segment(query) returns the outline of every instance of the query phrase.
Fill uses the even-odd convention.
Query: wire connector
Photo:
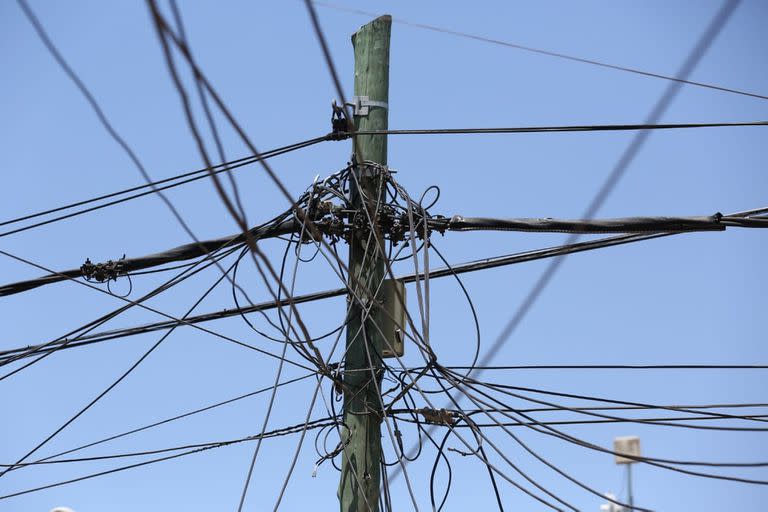
[[[438,409],[424,408],[416,411],[423,416],[426,423],[438,425],[453,426],[455,423],[455,413],[444,409]]]
[[[327,137],[330,140],[334,140],[338,141],[347,139],[349,137],[348,128],[348,121],[343,107],[339,106],[334,99],[332,103],[332,109],[331,124],[332,130]]]
[[[94,280],[98,282],[112,281],[116,281],[119,276],[125,273],[122,262],[125,258],[125,254],[121,259],[116,261],[110,260],[104,263],[93,264],[88,257],[80,269],[81,273],[84,278],[89,281]]]

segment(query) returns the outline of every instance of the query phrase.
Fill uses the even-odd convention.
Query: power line
[[[86,405],[67,420],[59,427],[22,456],[14,465],[24,462],[27,458],[49,442],[109,393],[121,382],[137,368],[172,334],[175,329],[222,281],[228,274],[234,266],[234,263],[230,268],[217,278],[214,282],[187,310],[179,322],[162,336],[134,362],[116,379]],[[6,474],[12,466],[0,472],[0,477]]]
[[[709,416],[675,416],[673,417],[631,418],[624,417],[595,419],[589,420],[568,420],[524,421],[518,421],[495,423],[478,423],[473,426],[482,428],[493,427],[525,427],[545,425],[589,425],[598,424],[629,423],[644,424],[660,426],[671,426],[666,422],[680,422],[716,420],[723,421],[723,419]],[[720,431],[755,431],[756,429],[720,426],[701,426],[680,424],[675,426]],[[701,465],[707,465],[727,467],[763,467],[768,466],[768,462],[746,462],[742,463],[707,463]],[[738,419],[763,419],[768,418],[768,413],[759,415],[750,415]],[[472,425],[453,425],[458,428],[472,428]],[[414,419],[402,418],[400,420],[415,423]],[[523,412],[511,408],[509,412]],[[391,413],[401,413],[402,411],[398,409]],[[479,411],[465,412],[470,415]],[[766,429],[757,429],[759,431],[766,431]],[[495,411],[493,408],[487,411]],[[478,412],[485,412],[484,409]]]
[[[768,365],[759,365],[755,364],[741,365],[737,364],[729,365],[707,364],[660,364],[654,365],[626,364],[620,365],[586,364],[584,365],[518,365],[496,366],[445,366],[449,369],[502,370],[559,370],[566,369],[583,370],[588,369],[623,370],[627,369],[634,370],[667,370],[690,369],[702,370],[725,369],[768,369]],[[415,368],[410,371],[419,370]]]
[[[0,226],[8,225],[85,205],[137,191],[151,188],[151,190],[132,195],[85,209],[22,227],[0,233],[0,237],[11,235],[87,213],[166,190],[202,179],[208,176],[208,169],[200,169],[167,178],[96,197],[72,203],[51,209],[0,222]],[[324,136],[311,139],[265,152],[260,156],[250,156],[215,165],[213,170],[216,174],[233,170],[256,163],[262,159],[270,158],[308,147],[326,140],[337,140]],[[169,184],[159,187],[157,185]]]
[[[382,401],[382,409],[384,408],[383,397],[389,393],[401,390],[396,398],[392,400],[393,403],[401,399],[407,404],[406,396],[410,396],[412,387],[420,393],[425,400],[429,401],[424,393],[441,393],[435,390],[422,391],[415,381],[429,373],[434,376],[445,394],[447,394],[457,408],[456,413],[461,413],[464,424],[444,425],[450,427],[442,443],[439,445],[433,441],[426,430],[433,427],[424,428],[417,418],[416,421],[420,444],[422,431],[430,441],[432,441],[438,449],[432,474],[430,492],[433,508],[436,506],[433,490],[435,469],[442,458],[448,465],[450,472],[450,464],[443,448],[451,432],[458,437],[471,452],[461,452],[452,448],[448,448],[447,451],[454,450],[463,455],[475,455],[487,467],[500,508],[502,501],[494,478],[494,471],[507,480],[514,486],[552,508],[559,509],[513,481],[491,464],[483,448],[483,442],[487,442],[516,471],[529,482],[567,507],[576,509],[537,483],[512,463],[483,433],[480,429],[486,427],[502,427],[506,432],[508,426],[524,426],[538,432],[565,440],[592,449],[599,449],[590,444],[559,432],[548,425],[560,425],[560,424],[618,423],[628,421],[664,426],[665,422],[688,421],[699,419],[742,419],[742,420],[764,421],[768,415],[763,414],[736,416],[706,411],[706,408],[759,406],[759,404],[723,404],[719,406],[699,406],[699,416],[693,417],[625,418],[584,412],[583,414],[589,414],[600,417],[594,420],[572,421],[571,420],[540,422],[530,418],[526,421],[506,422],[499,422],[490,414],[506,409],[495,407],[478,409],[475,413],[462,410],[449,392],[453,389],[461,391],[474,402],[476,400],[459,388],[467,382],[478,382],[480,385],[495,389],[493,384],[469,380],[469,371],[467,375],[456,379],[449,376],[450,372],[442,372],[442,370],[466,368],[475,371],[483,371],[483,370],[523,370],[524,369],[533,369],[545,370],[545,369],[573,369],[574,370],[592,369],[624,370],[624,369],[641,370],[690,369],[708,370],[707,369],[765,369],[768,365],[517,365],[517,366],[493,367],[493,366],[477,366],[474,363],[468,367],[442,367],[437,364],[437,356],[429,349],[429,282],[430,277],[456,276],[463,272],[469,272],[527,261],[561,256],[582,251],[672,235],[689,229],[694,230],[703,229],[705,225],[712,230],[724,229],[726,223],[731,222],[729,225],[748,227],[764,227],[768,219],[765,218],[752,218],[752,219],[734,217],[733,219],[718,216],[694,221],[690,219],[676,218],[663,220],[614,219],[606,225],[606,221],[591,221],[593,212],[588,214],[589,220],[563,221],[554,219],[468,219],[464,218],[457,219],[457,222],[454,226],[457,231],[474,229],[501,229],[501,230],[515,229],[524,231],[565,231],[574,233],[599,232],[614,232],[610,230],[640,231],[642,233],[606,238],[599,240],[574,244],[577,237],[569,238],[569,244],[528,252],[481,260],[462,265],[458,268],[452,267],[444,260],[446,268],[431,270],[428,261],[429,248],[430,248],[429,231],[431,222],[445,223],[446,219],[431,218],[426,212],[430,207],[422,207],[421,203],[424,198],[422,197],[417,207],[413,206],[409,197],[407,210],[405,207],[403,209],[409,215],[410,239],[407,241],[412,244],[412,256],[414,260],[414,273],[404,278],[406,282],[416,282],[419,294],[419,310],[422,318],[423,332],[418,332],[409,316],[408,319],[413,330],[413,333],[409,334],[422,350],[422,355],[430,356],[428,360],[424,358],[427,366],[414,379],[399,359],[398,360],[403,368],[403,372],[393,378],[395,387],[383,393],[380,386],[376,389],[377,398]],[[350,286],[338,290],[330,290],[300,297],[293,297],[293,286],[289,292],[283,285],[283,272],[281,269],[280,275],[277,276],[271,267],[269,269],[280,287],[275,295],[263,270],[259,267],[263,279],[275,301],[251,305],[233,311],[220,311],[209,314],[185,317],[181,320],[166,321],[132,328],[108,331],[75,338],[74,340],[56,340],[55,344],[45,344],[37,347],[26,347],[25,349],[12,349],[12,351],[0,352],[0,364],[3,364],[3,357],[9,357],[9,362],[21,357],[19,354],[23,354],[25,351],[32,355],[45,352],[46,355],[56,350],[98,342],[106,339],[113,339],[141,332],[149,332],[162,329],[173,329],[179,325],[190,324],[191,321],[206,321],[227,316],[244,314],[244,312],[261,311],[269,308],[281,308],[285,303],[291,306],[291,313],[287,317],[288,327],[285,326],[282,315],[280,322],[282,329],[269,321],[285,335],[284,351],[286,349],[289,342],[295,348],[304,348],[301,341],[290,341],[289,330],[292,327],[292,314],[295,312],[298,318],[298,311],[294,309],[298,301],[310,301],[350,293],[350,300],[358,300],[358,303],[363,302],[350,289]],[[15,467],[43,464],[142,456],[186,450],[184,453],[175,453],[174,455],[86,476],[80,478],[56,483],[0,497],[2,499],[247,440],[260,439],[262,436],[251,436],[247,438],[215,443],[179,446],[157,450],[49,461],[53,457],[58,457],[64,454],[206,410],[252,395],[252,394],[237,396],[236,398],[187,413],[141,428],[44,459],[26,464],[22,463]],[[252,147],[239,126],[238,127],[211,87],[200,72],[192,57],[180,24],[180,20],[177,20],[178,31],[180,36],[175,35],[163,19],[154,0],[150,0],[150,7],[154,16],[169,66],[184,103],[185,111],[188,117],[191,117],[190,106],[186,97],[186,92],[183,89],[176,74],[175,66],[170,55],[168,38],[172,39],[193,69],[197,86],[212,130],[217,132],[207,108],[203,84],[247,144]],[[310,428],[335,427],[339,434],[339,446],[333,451],[324,448],[326,453],[321,455],[321,460],[332,459],[344,451],[344,442],[337,416],[334,409],[333,414],[329,411],[329,417],[321,420],[314,420],[318,422],[327,421],[329,418],[334,420],[315,427],[315,422],[309,420],[317,393],[321,386],[321,376],[329,377],[334,383],[339,384],[334,375],[344,364],[346,353],[343,355],[339,363],[333,365],[325,365],[319,353],[317,353],[317,359],[307,352],[305,356],[312,364],[317,364],[320,369],[311,375],[317,375],[318,385],[304,423],[287,429],[293,429],[293,432],[301,432],[301,438],[291,464],[291,470],[286,477],[280,493],[277,506],[279,504],[299,455],[305,432]],[[228,209],[243,230],[241,236],[252,250],[251,256],[258,268],[259,263],[254,254],[258,252],[252,231],[246,228],[246,222],[244,211],[239,199],[236,184],[232,181],[233,187],[235,188],[235,200],[234,205],[223,190],[215,177],[215,173],[223,172],[230,169],[226,164],[223,169],[217,169],[216,172],[211,164],[205,169],[205,172],[212,174],[222,200],[224,200]],[[694,127],[766,125],[766,122],[758,122],[758,123],[716,123],[707,125],[656,125],[656,124],[648,124],[648,125],[611,125],[611,130],[629,130],[630,129],[642,130],[641,133],[648,129],[668,129],[673,127],[693,128]],[[575,479],[553,464],[531,450],[511,433],[508,432],[524,448],[538,460],[572,482],[594,494],[599,492]],[[314,230],[313,217],[305,217],[303,208],[309,205],[312,201],[308,200],[307,202],[297,201],[291,207],[296,212],[295,216],[290,216],[290,222],[299,222],[303,226],[313,225]],[[612,174],[606,187],[598,194],[599,202],[596,197],[595,211],[600,207],[599,203],[604,200],[629,164],[634,155],[630,157],[624,168],[617,175]],[[467,443],[452,427],[459,426],[472,429],[477,448]],[[568,408],[564,406],[557,408],[555,404],[547,410],[567,410],[572,412],[608,410],[612,407],[599,407]],[[410,460],[407,456],[401,442],[398,448],[393,437],[392,441],[395,454],[399,452],[398,461],[388,465],[400,464],[404,471],[404,462],[402,459]],[[368,212],[368,225],[370,227],[372,235],[369,237],[369,241],[374,238],[377,245],[379,240],[375,233],[378,220]],[[470,418],[471,414],[485,414],[494,421],[493,423],[475,423]],[[384,134],[387,133],[396,134],[395,132],[400,132],[401,134],[423,132],[425,135],[428,130],[368,132],[368,134]],[[323,44],[324,40],[309,0],[308,5],[312,14],[312,20]],[[417,253],[423,249],[424,256],[424,272],[419,272],[419,268]],[[333,261],[323,252],[320,244],[325,242],[322,238],[316,240],[318,252],[322,254],[333,267]],[[368,354],[368,364],[370,368],[364,368],[361,370],[369,372],[374,379],[374,364],[370,354]],[[346,282],[343,265],[334,249],[333,254],[338,262],[341,270],[337,274]],[[424,232],[423,245],[417,249],[415,240],[423,227]],[[654,465],[672,470],[678,470],[663,465],[657,462],[666,462],[661,459],[645,459]],[[719,476],[696,472],[682,471],[683,473],[720,479]],[[465,133],[461,131],[465,129],[448,129],[448,130],[429,131],[434,133]],[[629,406],[629,405],[615,406],[613,409],[627,408],[626,409],[645,409],[646,407],[640,405]],[[198,143],[202,143],[193,120],[190,120],[190,127],[193,131]],[[233,289],[238,285],[234,276],[230,279],[226,271],[216,283],[227,277],[233,284]],[[562,131],[557,129],[563,127],[536,127],[537,131]],[[526,130],[527,128],[482,128],[478,130]],[[659,406],[646,408],[678,410],[681,406]],[[595,126],[590,127],[565,127],[565,128],[585,128],[584,130],[569,129],[565,131],[594,131]],[[420,282],[423,280],[427,300],[422,301]],[[767,483],[739,478],[722,477],[749,483]],[[334,72],[327,46],[323,46],[329,65]],[[142,359],[148,355],[170,332],[167,333],[143,356]],[[729,427],[709,426],[709,427],[701,427],[696,425],[686,425],[688,428],[728,428]],[[448,496],[450,483],[447,488],[440,504],[441,509]],[[279,387],[279,371],[274,386],[267,388],[274,391]],[[397,429],[397,424],[393,416],[391,420],[395,426],[395,434],[397,435],[400,442],[400,432]],[[220,149],[220,161],[225,161],[216,133],[214,136]],[[200,147],[204,160],[209,163],[205,147]],[[346,191],[343,185],[334,192],[342,196]],[[414,224],[413,218],[416,217],[419,208],[424,212],[420,213],[421,217],[417,218],[419,224]],[[406,411],[412,418],[417,409],[414,407]],[[384,370],[395,375],[389,365],[382,365]],[[510,409],[507,412],[515,412],[516,414],[524,414],[524,410]],[[286,256],[292,243],[294,243],[293,236],[286,247]],[[299,237],[300,242],[295,242],[298,248],[300,242],[305,242],[304,233]],[[406,376],[412,379],[412,384],[406,385],[404,378]],[[198,248],[202,251],[199,255],[212,255],[201,247]],[[301,260],[298,249],[296,254],[296,266]],[[271,170],[263,161],[263,155],[260,159],[271,176]],[[284,190],[281,182],[275,178],[277,186]],[[281,294],[285,290],[287,298],[285,300],[281,300]],[[269,261],[259,253],[258,256],[263,258],[266,265],[269,266]],[[507,132],[466,132],[466,133],[507,133]],[[528,392],[546,393],[539,390],[527,389]],[[307,335],[306,343],[311,344],[312,341],[304,328]],[[626,128],[627,126],[646,126],[646,128]],[[172,3],[173,12],[178,15],[175,4]],[[116,385],[126,375],[121,376],[112,386]],[[671,461],[678,464],[685,464],[691,462]],[[330,361],[334,352],[332,349],[328,357]],[[555,128],[555,130],[541,130],[542,128]],[[446,382],[450,383],[450,389],[443,384]],[[625,404],[630,402],[608,401]],[[73,421],[78,415],[83,413],[84,409],[69,422]],[[262,434],[265,435],[266,419]],[[199,242],[195,239],[198,246],[206,242]],[[526,388],[515,388],[510,386],[510,389],[526,389]],[[419,344],[420,341],[426,347],[425,349]],[[678,85],[685,80],[677,80]],[[296,267],[292,276],[296,277]],[[310,196],[311,197],[318,197],[318,202],[322,196]],[[492,358],[495,350],[489,353]],[[351,272],[349,278],[352,281],[353,277]],[[600,450],[607,453],[613,453],[602,449]],[[545,410],[545,408],[538,408],[539,411]],[[388,422],[390,419],[386,417],[383,418]],[[625,128],[616,128],[616,126],[623,126]],[[49,210],[49,211],[60,211],[59,209]],[[75,280],[69,276],[66,279]],[[386,467],[381,470],[386,473]],[[531,413],[534,409],[526,410]],[[257,158],[259,155],[253,150]],[[389,273],[392,274],[388,264]],[[472,307],[468,293],[467,296]],[[180,222],[186,227],[179,217]],[[241,254],[241,257],[245,254],[245,251]],[[482,391],[478,391],[487,397]],[[46,212],[40,214],[42,217]],[[452,222],[454,219],[451,219],[448,223]],[[365,322],[365,315],[362,320]],[[95,403],[87,406],[86,409]],[[416,500],[413,498],[416,507]],[[557,264],[554,265],[556,271]],[[719,465],[729,465],[724,463]],[[101,205],[98,208],[105,207]],[[218,260],[215,261],[218,266]],[[346,323],[341,326],[342,329]],[[103,394],[95,400],[98,400]],[[750,464],[741,464],[741,465],[750,465]],[[280,310],[281,315],[284,313]],[[379,354],[375,354],[378,358]],[[675,426],[683,426],[683,425],[675,425]],[[136,364],[141,362],[141,359]]]
[[[588,234],[624,233],[683,232],[712,231],[722,231],[729,227],[768,228],[768,218],[758,218],[732,217],[717,213],[710,216],[686,217],[641,217],[583,220],[569,220],[549,218],[521,218],[513,219],[491,218],[475,218],[456,215],[449,219],[431,219],[427,222],[436,229],[446,229],[452,231],[477,231],[484,230],[530,232],[554,232]]]
[[[49,342],[20,349],[12,349],[9,354],[0,359],[0,367],[26,357],[43,354],[32,362],[5,375],[0,378],[2,380],[57,351],[69,348],[70,344],[74,344],[82,339],[86,339],[87,333],[135,306],[160,315],[171,321],[164,323],[163,329],[172,328],[174,324],[189,325],[196,329],[224,340],[274,358],[280,357],[270,352],[182,319],[167,314],[155,308],[142,304],[148,299],[187,279],[193,275],[217,263],[213,261],[198,269],[193,268],[207,261],[207,258],[195,263],[184,271],[138,299],[132,300],[112,294],[89,283],[71,278],[67,279],[78,284],[109,295],[127,303],[123,306],[67,333]],[[41,265],[0,250],[1,254],[48,272],[53,271]],[[287,359],[288,363],[306,370],[311,370],[311,368]],[[157,329],[149,329],[144,332],[150,332]]]
[[[524,45],[512,42],[426,24],[413,22],[400,18],[392,17],[393,22],[412,27],[455,36],[462,38],[498,45],[538,54],[597,66],[675,82],[729,93],[762,99],[768,99],[768,96],[742,90],[702,82],[694,81],[678,76],[672,76],[620,65],[612,64],[596,60]],[[340,11],[376,18],[378,14],[371,12],[328,2],[312,0],[315,5]]]
[[[768,121],[748,121],[742,122],[683,123],[661,124],[650,122],[640,124],[577,125],[545,126],[515,127],[465,128],[421,129],[371,130],[359,130],[353,135],[448,135],[471,134],[496,134],[529,133],[583,132],[641,131],[725,127],[743,127],[768,126]]]
[[[6,499],[18,496],[73,483],[97,477],[115,473],[164,461],[169,460],[204,451],[249,441],[254,441],[262,438],[282,436],[306,430],[320,428],[333,424],[333,422],[323,418],[280,429],[274,430],[261,436],[256,435],[233,440],[205,444],[196,448],[176,454],[116,468],[86,475],[81,477],[24,490],[0,496],[0,500]]]
[[[154,23],[171,79],[179,95],[188,124],[201,156],[209,169],[211,164],[203,141],[197,128],[186,91],[179,77],[170,43],[176,47],[191,69],[196,83],[201,84],[242,141],[254,155],[261,155],[199,67],[185,41],[181,40],[168,25],[154,0],[149,0],[148,4]],[[245,235],[246,243],[250,249],[251,257],[271,295],[275,300],[279,299],[268,282],[267,275],[276,281],[279,290],[286,295],[290,309],[309,349],[303,345],[293,345],[298,351],[306,351],[305,355],[310,361],[314,357],[319,365],[324,366],[320,352],[314,345],[311,337],[287,290],[269,261],[263,254],[250,234],[242,211],[238,213],[215,175],[209,172],[217,192],[224,203],[228,211]],[[298,220],[306,224],[310,235],[316,235],[316,228],[312,220],[306,217],[306,213],[293,199],[290,193],[271,167],[265,160],[261,159],[259,163],[284,197],[288,200]],[[260,258],[267,272],[265,273],[256,257]],[[289,322],[289,329],[296,331],[295,327]],[[320,242],[328,247],[327,243],[321,238]],[[339,258],[338,264],[345,266]],[[310,348],[313,354],[309,353]]]
[[[429,274],[433,279],[473,272],[582,252],[670,236],[681,233],[670,232],[664,233],[619,235],[585,242],[581,242],[483,259],[431,270]],[[56,344],[65,344],[69,347],[73,348],[103,341],[170,328],[175,324],[174,319],[130,328],[117,329],[79,337],[75,340],[60,339]],[[189,325],[276,308],[288,304],[287,300],[263,302],[240,308],[233,308],[189,317],[183,325]],[[302,295],[293,297],[293,303],[298,304],[342,296],[349,292],[347,287]],[[34,345],[0,351],[0,364],[14,354],[31,350],[38,350],[42,347]],[[728,214],[729,218],[743,217],[764,213],[766,209],[762,208]],[[397,279],[407,283],[415,282],[424,279],[425,273],[403,275]],[[481,370],[494,368],[482,364],[474,367]]]
[[[152,182],[151,178],[135,152],[119,134],[113,126],[91,92],[77,74],[70,66],[48,35],[41,23],[26,0],[16,0],[26,17],[33,27],[39,38],[48,51],[68,77],[73,82],[89,104],[101,124],[111,137],[123,150],[148,184]],[[156,187],[152,187],[190,237],[195,241],[196,238],[173,204],[167,198],[163,193],[157,191]]]
[[[147,184],[151,184],[152,180],[135,153],[113,127],[92,94],[63,57],[48,35],[26,0],[17,0],[25,15],[34,28],[38,36],[52,56],[85,97],[101,123],[111,136],[126,152]],[[255,147],[245,135],[217,94],[207,81],[193,61],[186,45],[181,44],[179,48],[194,70],[196,80],[204,82],[208,91],[246,144],[251,152],[284,194],[291,201],[287,190]],[[256,258],[257,254],[263,260],[272,277],[278,279],[268,260],[261,254],[242,218],[233,215],[242,231],[254,262],[270,292],[274,297],[274,293]],[[154,186],[150,186],[168,208],[186,233],[196,244],[199,240],[170,200]],[[186,100],[186,93],[178,80],[162,27],[157,26],[163,48],[167,57],[169,67],[181,96]],[[216,174],[211,167],[212,165],[201,146],[208,173],[229,210],[231,205],[221,187]],[[149,5],[156,21],[166,26],[154,3],[150,0]],[[302,321],[296,313],[297,322],[304,332],[306,339],[311,339]],[[223,277],[229,279],[228,274],[214,258],[213,263],[220,271]],[[189,108],[185,108],[186,112],[191,123],[191,129],[195,132],[194,122],[190,117]],[[306,354],[307,359],[312,361],[312,354]],[[314,349],[319,361],[319,353]],[[50,352],[35,361],[47,356]],[[190,106],[185,101],[185,107]],[[281,287],[282,282],[277,281]],[[200,248],[205,252],[206,248]],[[290,305],[290,295],[288,299]]]
[[[107,442],[134,434],[143,431],[208,411],[231,403],[262,394],[263,393],[272,390],[274,386],[269,386],[260,389],[190,411],[161,420],[101,439],[36,460],[34,463],[38,463],[50,460]],[[278,383],[277,386],[280,387],[306,379],[317,374],[311,373],[306,375]]]
[[[437,279],[443,277],[554,257],[560,255],[597,249],[668,236],[675,233],[664,233],[651,235],[637,234],[609,237],[597,240],[518,253],[468,262],[448,267],[430,270],[430,278]],[[76,341],[63,339],[56,342],[72,348],[108,340],[170,328],[175,324],[175,319],[129,328],[117,329],[78,337]],[[189,325],[276,308],[287,304],[287,300],[263,302],[240,308],[233,308],[189,317],[183,325]],[[293,304],[299,304],[346,295],[349,290],[345,287],[297,296],[293,298]],[[24,347],[0,351],[0,364],[3,358],[20,352],[41,350],[40,344]],[[406,283],[415,282],[424,278],[424,273],[404,275],[397,279]]]
[[[725,0],[720,8],[682,65],[676,76],[679,80],[673,81],[659,99],[645,120],[645,124],[656,124],[663,116],[679,92],[681,87],[707,52],[739,4],[739,0]],[[533,306],[565,260],[561,257],[552,260],[523,301],[517,311],[510,319],[479,364],[486,365],[493,359],[501,345],[505,343]],[[639,131],[634,137],[583,214],[583,218],[591,219],[602,206],[639,153],[650,135],[650,131]],[[566,244],[573,243],[580,237],[577,233],[568,237]]]
[[[449,219],[444,217],[427,219],[428,227],[441,231],[474,231],[489,230],[535,232],[560,232],[585,234],[674,232],[721,231],[729,227],[768,228],[768,218],[748,218],[717,213],[711,216],[689,217],[640,217],[592,220],[532,219],[507,219],[466,217],[455,215]],[[173,262],[186,260],[202,256],[215,249],[245,243],[246,236],[241,234],[208,241],[199,241],[147,256],[120,260],[115,264],[114,277],[140,270]],[[0,296],[11,295],[70,278],[82,277],[85,273],[82,268],[66,270],[40,278],[0,286]],[[294,218],[286,219],[291,212],[285,212],[282,216],[248,231],[255,241],[296,232],[299,227]]]
[[[219,238],[212,240],[198,241],[180,246],[161,252],[139,257],[117,260],[114,264],[114,269],[109,271],[110,275],[108,279],[116,278],[130,272],[158,266],[174,262],[187,260],[201,257],[223,248],[243,245],[245,241],[245,236],[241,234]],[[82,267],[53,273],[43,277],[8,284],[0,287],[0,296],[7,296],[27,291],[38,287],[63,281],[69,279],[82,277],[86,274]],[[295,232],[296,226],[293,218],[287,218],[290,214],[286,212],[285,216],[250,229],[251,235],[257,238],[269,238]]]
[[[740,0],[725,0],[681,66],[674,80],[666,89],[646,118],[643,124],[650,125],[658,124],[679,92],[681,87],[707,52],[715,39],[720,33],[738,5]],[[480,366],[487,366],[495,357],[498,351],[517,328],[541,295],[564,261],[564,257],[558,257],[551,261],[502,330],[486,354],[480,361]],[[651,132],[646,130],[639,130],[635,135],[586,209],[582,217],[590,219],[594,216],[617,185],[643,147]],[[572,234],[567,238],[566,245],[575,243],[579,239],[579,234]],[[396,478],[399,474],[396,467],[391,478]],[[413,453],[413,446],[407,453]],[[636,235],[643,237],[648,235]]]

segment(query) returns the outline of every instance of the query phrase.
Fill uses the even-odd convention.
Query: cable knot
[[[80,268],[80,272],[85,279],[89,281],[105,282],[106,281],[116,281],[119,276],[125,273],[125,266],[123,262],[126,259],[124,254],[118,261],[108,260],[107,262],[94,264],[88,257]]]

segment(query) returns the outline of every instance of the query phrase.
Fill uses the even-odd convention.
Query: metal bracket
[[[369,161],[365,161],[359,165],[360,173],[360,177],[376,177],[380,175],[392,172],[387,166],[379,164],[374,162]]]
[[[353,115],[358,116],[368,116],[370,108],[379,108],[388,109],[388,102],[371,100],[370,101],[369,96],[354,96],[351,101],[345,104],[353,107]]]

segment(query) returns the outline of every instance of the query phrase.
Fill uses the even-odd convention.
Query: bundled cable
[[[105,275],[109,280],[131,272],[158,266],[174,262],[188,260],[204,256],[219,249],[243,244],[245,239],[245,233],[211,240],[189,243],[164,251],[140,257],[122,259],[116,262],[93,264],[88,260],[80,268],[67,270],[50,274],[39,278],[12,283],[0,287],[0,296],[6,296],[30,290],[41,286],[75,278]],[[274,237],[294,232],[297,228],[294,218],[288,218],[276,224],[262,225],[252,229],[250,233],[254,238],[259,239]]]
[[[672,217],[638,217],[583,220],[572,220],[548,218],[516,218],[510,219],[454,216],[450,219],[431,219],[431,223],[434,227],[455,231],[490,230],[501,231],[542,232],[556,232],[586,234],[675,232],[722,231],[729,227],[742,227],[763,228],[768,227],[768,218],[740,218],[716,213],[710,216]]]

